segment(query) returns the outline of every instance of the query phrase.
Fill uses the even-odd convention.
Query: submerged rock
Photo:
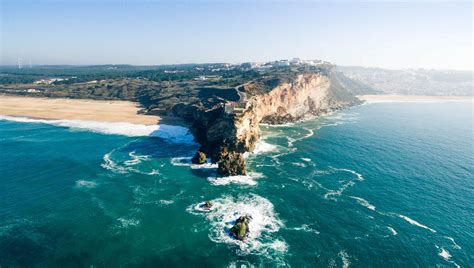
[[[247,216],[241,216],[236,220],[236,224],[229,230],[234,238],[242,241],[243,240],[248,236],[250,231],[248,226],[250,221],[253,218],[249,215],[245,215]]]
[[[206,154],[200,150],[196,152],[196,153],[191,160],[192,163],[195,164],[204,164],[206,161]]]

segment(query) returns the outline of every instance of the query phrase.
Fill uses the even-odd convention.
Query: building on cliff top
[[[243,113],[248,107],[248,102],[246,101],[242,101],[240,102],[226,102],[224,106],[224,109],[225,113],[230,114],[239,115]]]

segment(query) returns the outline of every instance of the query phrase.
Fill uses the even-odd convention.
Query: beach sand
[[[160,117],[152,115],[144,115],[136,113],[140,110],[139,104],[128,101],[107,101],[97,100],[75,99],[41,98],[14,96],[0,95],[0,115],[46,119],[71,120],[81,120],[107,122],[126,122],[136,124],[154,125],[162,121]]]
[[[365,101],[369,103],[384,102],[449,102],[453,101],[457,102],[461,101],[464,102],[472,102],[474,97],[464,96],[430,96],[408,95],[359,95],[358,98]]]

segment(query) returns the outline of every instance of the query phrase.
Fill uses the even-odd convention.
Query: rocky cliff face
[[[235,175],[246,175],[244,153],[253,150],[260,136],[259,123],[280,124],[300,120],[310,116],[317,116],[331,111],[358,104],[361,102],[345,89],[340,82],[338,75],[334,70],[326,73],[303,73],[298,75],[291,81],[278,84],[268,92],[259,91],[258,81],[248,83],[240,88],[241,93],[245,94],[247,99],[245,108],[233,113],[226,113],[223,103],[207,110],[202,107],[185,105],[177,105],[172,109],[176,115],[192,120],[192,129],[197,140],[202,146],[200,150],[210,156],[213,162],[218,162],[218,171],[222,176]]]

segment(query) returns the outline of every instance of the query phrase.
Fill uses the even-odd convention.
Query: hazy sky
[[[265,61],[284,58],[323,59],[342,65],[375,66],[389,68],[424,68],[473,70],[473,2],[415,2],[301,1],[163,1],[141,0],[137,1],[85,0],[0,0],[1,10],[1,57],[0,64],[15,64],[20,56],[27,64],[31,58],[32,64],[92,64],[121,63],[141,65],[183,63]]]

